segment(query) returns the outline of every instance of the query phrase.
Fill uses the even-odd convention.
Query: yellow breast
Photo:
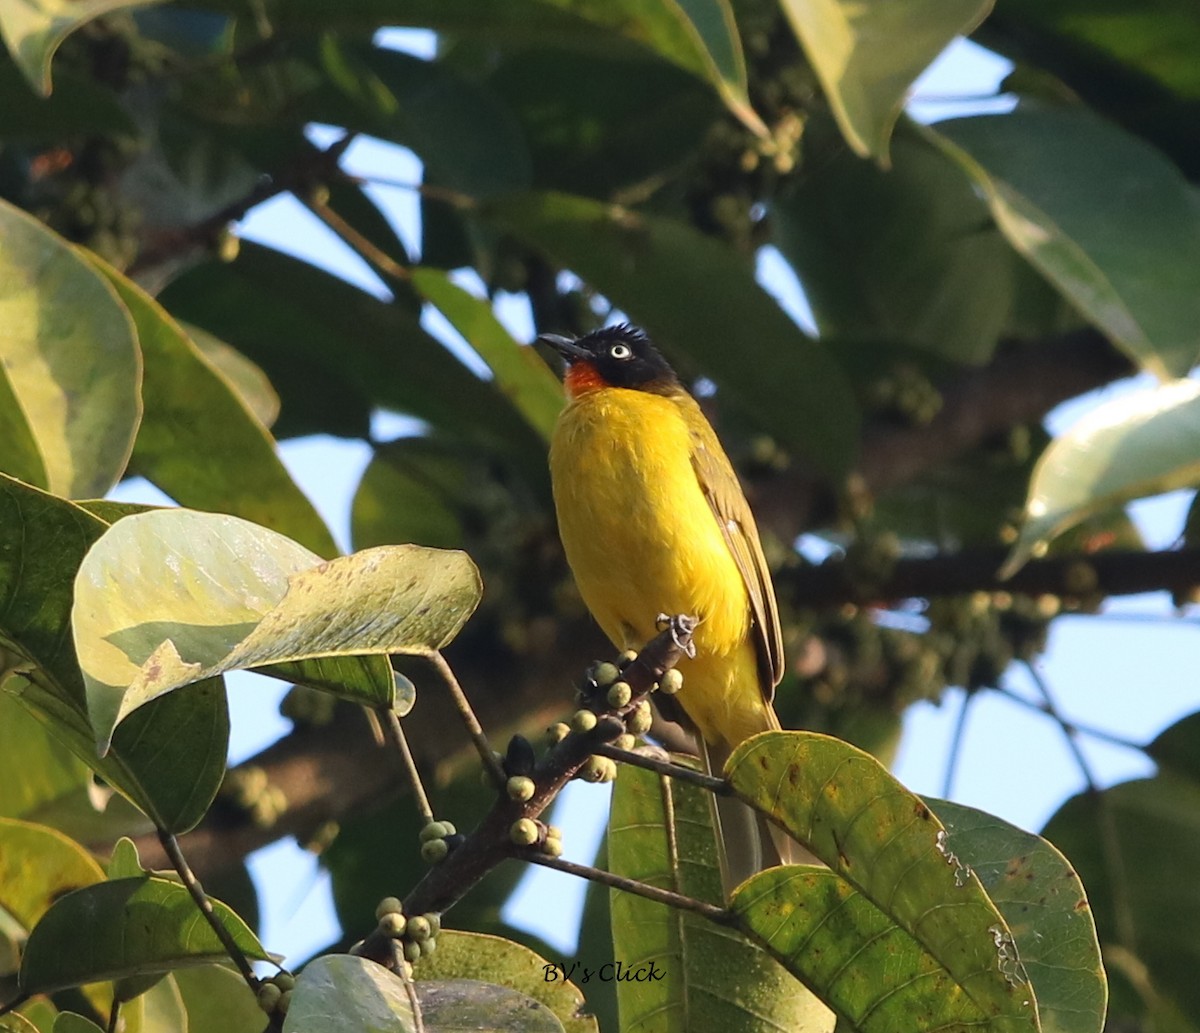
[[[709,741],[737,740],[763,727],[765,711],[750,638],[750,604],[744,582],[693,470],[691,436],[683,413],[669,397],[642,391],[606,388],[586,392],[570,402],[560,418],[551,444],[550,463],[559,527],[566,554],[585,602],[609,638],[620,647],[639,646],[655,635],[657,614],[693,613],[702,621],[695,635],[697,658],[681,667],[686,681],[680,701]]]

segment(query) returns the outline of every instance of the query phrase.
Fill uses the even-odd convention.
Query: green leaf
[[[187,1033],[263,1033],[264,1015],[255,998],[240,975],[228,967],[216,964],[178,969],[173,974],[187,1013]]]
[[[235,514],[293,538],[328,559],[339,552],[328,529],[284,467],[268,431],[243,402],[239,394],[161,306],[143,290],[107,264],[92,257],[93,265],[109,279],[134,319],[145,365],[143,392],[145,411],[132,456],[134,469],[184,506]]]
[[[140,389],[141,371],[135,332],[130,317],[111,288],[70,245],[26,213],[0,199],[0,358],[0,466],[20,478],[64,496],[83,497],[103,495],[117,482],[126,467],[141,414]],[[15,9],[25,10],[24,0],[7,0]]]
[[[472,295],[452,282],[447,274],[433,268],[419,267],[412,271],[413,287],[443,314],[489,366],[497,385],[535,431],[548,441],[564,401],[562,387],[556,376],[534,350],[515,341],[496,317],[489,303]]]
[[[471,979],[462,979],[421,983],[420,1002],[423,1018],[430,1029],[467,1030],[492,1033],[563,1033],[564,1028],[552,1011],[529,996],[506,987]]]
[[[309,1033],[318,1029],[324,1033],[415,1033],[416,1026],[407,989],[401,979],[377,963],[349,955],[326,955],[313,960],[300,973],[283,1027],[283,1033]]]
[[[56,803],[85,790],[89,780],[88,767],[55,740],[44,727],[25,710],[16,698],[0,691],[0,817],[21,818],[48,824],[42,813],[53,808]]]
[[[1003,116],[966,118],[939,123],[933,136],[962,164],[984,192],[998,225],[1009,241],[1089,319],[1141,366],[1161,378],[1183,375],[1200,357],[1200,212],[1181,173],[1156,150],[1080,108],[1048,109],[1028,108]]]
[[[71,1012],[60,1012],[55,1017],[53,1027],[53,1033],[105,1033],[96,1023],[82,1015]]]
[[[88,548],[106,531],[108,525],[78,506],[0,475],[0,639],[30,662],[24,676],[13,673],[1,686],[17,698],[69,749],[164,828],[180,833],[200,821],[224,774],[229,728],[224,689],[219,680],[202,684],[186,694],[157,701],[118,731],[108,758],[98,759],[87,714],[83,679],[71,647],[71,613],[74,578]]]
[[[575,984],[563,978],[546,978],[552,967],[546,960],[524,946],[496,936],[450,930],[439,932],[436,953],[422,959],[417,972],[419,994],[424,1008],[426,1000],[426,980],[480,980],[517,990],[538,1002],[553,1013],[566,1033],[595,1033],[598,1028],[594,1018],[582,1013],[585,999]]]
[[[351,537],[356,548],[407,542],[438,548],[459,548],[465,545],[463,513],[466,500],[479,482],[471,477],[471,458],[453,444],[430,438],[405,438],[380,447],[365,471],[354,496],[351,515]]]
[[[833,1015],[760,947],[702,917],[614,890],[610,896],[614,956],[626,972],[649,972],[651,964],[665,978],[642,981],[618,981],[617,991],[622,1030],[721,1031],[833,1030]],[[642,769],[623,767],[615,785],[609,822],[608,862],[611,872],[715,903],[721,901],[721,882],[708,793],[682,783],[666,781]],[[671,849],[667,828],[669,813],[675,829],[675,851]]]
[[[261,368],[228,344],[199,327],[180,323],[181,328],[210,365],[214,367],[240,398],[244,406],[268,430],[278,418],[281,403],[278,394]]]
[[[1111,967],[1127,972],[1140,969],[1137,988],[1146,999],[1136,1003],[1113,996],[1110,1021],[1117,1023],[1158,1013],[1160,1019],[1172,1010],[1192,1021],[1200,1012],[1200,986],[1194,977],[1200,962],[1200,943],[1194,933],[1200,920],[1200,900],[1191,890],[1191,873],[1200,862],[1200,783],[1174,770],[1162,770],[1157,776],[1118,784],[1098,794],[1083,793],[1066,801],[1042,832],[1068,854],[1087,888],[1094,910],[1099,935]]]
[[[1030,556],[1044,554],[1049,539],[1090,516],[1129,500],[1200,483],[1200,380],[1179,380],[1104,402],[1050,444],[1035,467],[1025,507],[1026,517],[1016,544],[1001,571],[1001,577],[1013,574]]]
[[[156,0],[0,0],[0,35],[33,89],[45,96],[51,92],[50,63],[55,52],[66,37],[87,22],[107,13],[151,3]]]
[[[392,706],[395,699],[395,679],[383,653],[429,654],[450,642],[478,603],[482,589],[476,569],[465,554],[407,546],[382,547],[326,562],[288,538],[238,518],[183,510],[159,510],[125,518],[112,526],[88,553],[77,575],[73,627],[93,723],[102,746],[120,721],[143,704],[178,687],[231,670],[257,668],[335,692],[369,706]]]
[[[15,1012],[0,1017],[0,1033],[39,1033],[38,1028],[31,1021],[20,1014]]]
[[[767,431],[796,446],[827,471],[842,471],[849,465],[857,446],[858,413],[849,385],[830,353],[806,336],[757,284],[747,263],[729,248],[683,224],[576,197],[549,193],[518,195],[481,206],[481,215],[580,275],[638,321],[673,355],[687,355]]]
[[[170,971],[175,968],[227,959],[225,948],[197,908],[187,889],[176,881],[151,875],[105,882],[73,891],[58,899],[32,930],[24,954],[20,977],[23,993],[44,993],[89,983]],[[213,900],[214,911],[248,959],[270,960],[260,944],[238,916],[221,902]]]
[[[892,143],[893,168],[886,172],[845,152],[810,170],[792,192],[772,206],[775,242],[800,276],[823,337],[902,342],[959,363],[987,362],[1005,330],[1014,300],[1016,264],[1023,263],[991,223],[988,210],[959,166],[926,141],[909,132],[897,134]]]
[[[1044,1033],[1099,1033],[1104,1027],[1108,992],[1093,916],[1081,880],[1066,857],[1046,840],[978,810],[943,800],[926,800],[945,826],[944,854],[949,863],[965,866],[978,877],[985,890],[1004,916],[1019,951],[1020,962],[1037,995],[1039,1017]]]
[[[44,826],[7,818],[0,818],[0,906],[27,931],[33,928],[55,901],[69,891],[101,882],[105,878],[102,869],[85,849],[64,835]]]
[[[545,468],[544,447],[493,385],[479,379],[419,325],[418,318],[397,302],[388,304],[304,262],[244,242],[237,262],[200,265],[174,282],[162,295],[162,302],[173,315],[196,323],[235,346],[263,368],[284,400],[280,420],[289,432],[366,433],[371,404],[410,414],[460,438],[500,450],[519,451],[531,465]],[[312,408],[312,418],[299,410]]]
[[[820,81],[846,141],[857,154],[887,163],[889,138],[911,84],[956,36],[968,33],[990,12],[993,0],[924,0],[903,4],[882,2],[864,3],[853,0],[782,0],[783,8]]]
[[[738,796],[777,823],[828,865],[830,870],[802,866],[778,867],[751,878],[735,891],[731,906],[746,928],[863,1033],[901,1029],[919,1031],[958,1025],[998,1031],[1039,1031],[1035,994],[1020,966],[1011,931],[975,875],[946,862],[943,828],[926,804],[903,788],[874,758],[832,737],[802,732],[768,732],[741,743],[726,764],[726,775]]]

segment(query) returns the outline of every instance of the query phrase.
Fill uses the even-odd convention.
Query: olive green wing
[[[754,519],[735,472],[715,434],[697,406],[687,418],[691,435],[691,460],[698,480],[742,577],[750,599],[756,645],[766,699],[773,700],[775,686],[782,678],[784,667],[783,640],[776,597]]]

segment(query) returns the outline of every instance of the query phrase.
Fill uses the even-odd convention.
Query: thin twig
[[[158,838],[173,867],[192,897],[201,913],[216,935],[252,991],[257,993],[260,983],[244,953],[231,934],[217,916],[208,897],[183,855],[175,835],[163,829],[158,829]]]
[[[110,1010],[106,1029],[107,1033],[115,1033],[119,1020],[121,1004],[119,1000],[114,999]]]
[[[666,905],[698,914],[719,924],[730,925],[734,920],[731,912],[716,905],[596,868],[541,853],[529,851],[517,855],[521,859],[550,868],[568,873]]]
[[[400,963],[400,947],[398,941],[392,940],[393,960],[392,970],[398,973],[405,987],[412,1010],[414,1022],[414,1033],[425,1033],[422,1011],[414,982],[407,967]]]
[[[350,173],[348,177],[356,183],[410,191],[432,199],[441,201],[460,209],[470,209],[476,207],[477,201],[474,197],[454,189],[433,184],[410,181],[404,181],[372,175],[358,175]]]
[[[594,753],[616,761],[645,769],[661,775],[694,785],[718,795],[724,796],[732,794],[732,789],[724,780],[669,761],[663,761],[641,753],[621,749],[610,744],[596,746]]]
[[[389,255],[351,225],[339,214],[326,203],[310,197],[300,198],[306,207],[338,236],[365,261],[384,277],[403,282],[410,280],[410,270]]]
[[[1045,711],[1060,727],[1077,764],[1086,781],[1089,791],[1093,793],[1099,793],[1099,784],[1077,740],[1077,730],[1072,724],[1064,719],[1058,710],[1047,684],[1031,662],[1023,660],[1023,665],[1030,675],[1045,703]]]
[[[1067,721],[1063,724],[1070,731],[1117,746],[1144,753],[1146,752],[1146,746],[1097,727],[1075,721]],[[1044,701],[1031,700],[1004,686],[998,686],[991,689],[1006,698],[1027,708],[1049,716],[1054,716],[1051,710]]]
[[[435,651],[427,657],[438,671],[448,688],[453,702],[483,762],[485,769],[489,771],[496,786],[503,786],[506,781],[506,775],[490,745],[465,693],[442,653]]]
[[[972,698],[972,694],[968,692],[964,696],[963,702],[957,718],[949,751],[942,790],[942,797],[950,800],[956,770],[961,754],[961,750],[969,708]]]
[[[384,724],[400,754],[423,824],[427,825],[434,821],[434,813],[410,747],[397,714],[392,708],[382,707],[378,711],[384,715]]]

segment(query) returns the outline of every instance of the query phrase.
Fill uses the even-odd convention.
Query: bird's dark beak
[[[578,360],[587,358],[589,354],[587,350],[576,343],[573,339],[557,334],[540,334],[537,340],[548,345],[561,355],[569,364]]]

